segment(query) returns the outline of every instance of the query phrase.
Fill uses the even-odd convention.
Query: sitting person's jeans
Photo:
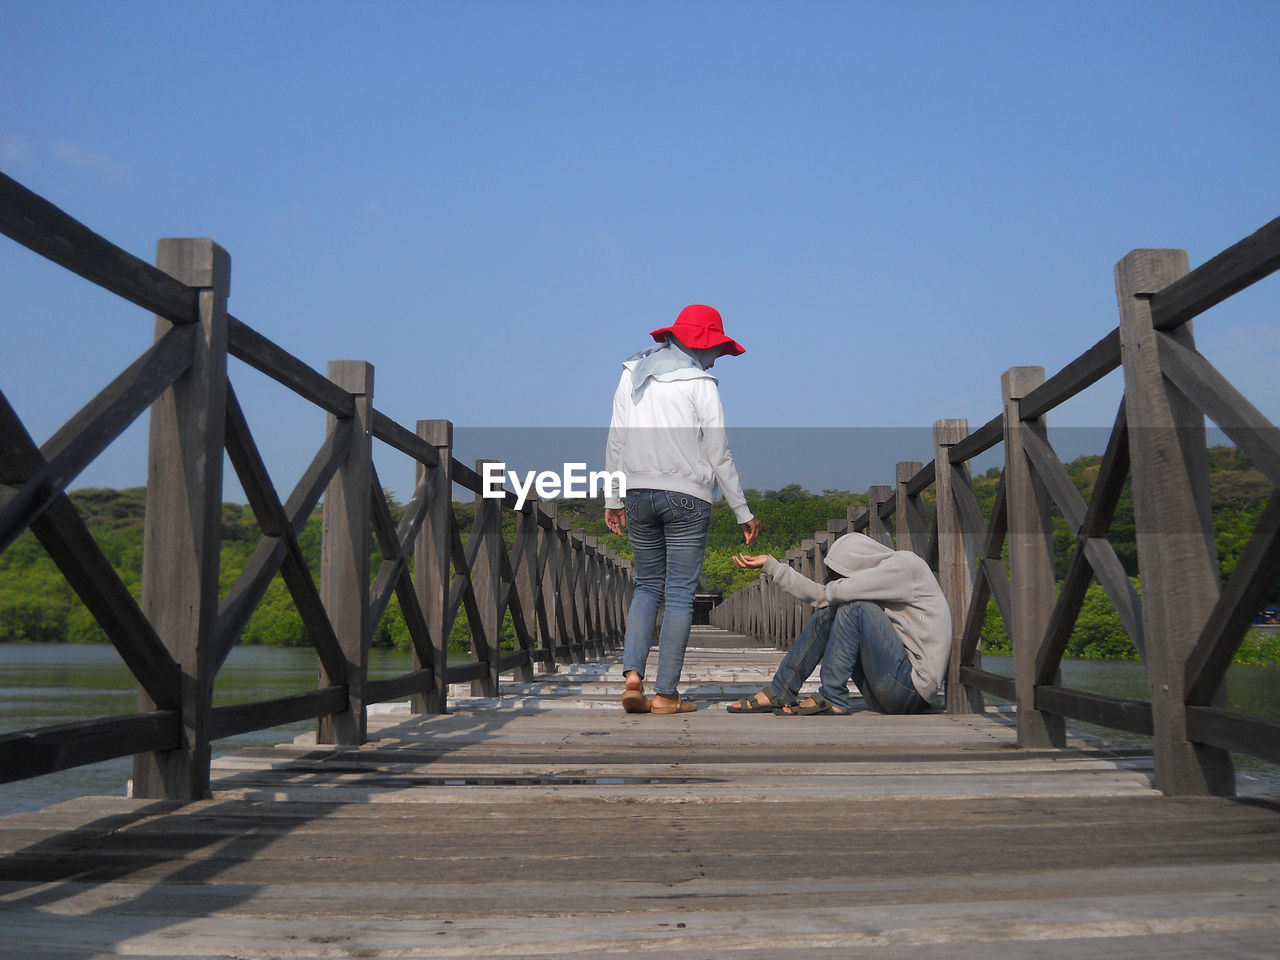
[[[875,711],[890,714],[913,714],[929,709],[929,703],[917,692],[912,681],[910,657],[881,606],[873,601],[855,601],[816,610],[782,661],[766,691],[784,703],[796,703],[800,687],[821,663],[821,695],[838,710],[849,712],[853,698],[848,691],[847,682],[852,679],[867,705]]]

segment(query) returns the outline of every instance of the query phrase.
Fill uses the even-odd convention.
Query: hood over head
[[[829,568],[844,578],[872,569],[884,560],[895,555],[896,551],[861,533],[850,533],[840,537],[833,542],[824,561]]]

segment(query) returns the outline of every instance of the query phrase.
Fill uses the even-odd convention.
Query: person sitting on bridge
[[[652,331],[651,336],[660,344],[627,358],[616,390],[606,452],[606,470],[626,475],[626,499],[606,496],[605,524],[616,535],[626,527],[635,559],[635,590],[629,609],[624,642],[625,712],[671,714],[693,711],[694,705],[681,699],[677,690],[692,621],[692,606],[707,544],[714,487],[717,482],[749,545],[757,538],[760,524],[747,505],[726,438],[723,413],[715,377],[708,372],[719,355],[740,356],[745,348],[724,334],[720,312],[703,304],[684,307],[673,325]],[[660,607],[662,612],[654,699],[644,697],[643,678]]]
[[[893,549],[857,532],[835,539],[824,561],[831,575],[821,584],[767,555],[740,555],[733,558],[738,567],[761,570],[789,594],[812,604],[816,610],[780,664],[770,684],[756,694],[728,706],[729,713],[771,712],[794,716],[850,713],[852,698],[846,684],[851,678],[870,709],[887,714],[909,714],[927,711],[946,674],[951,645],[951,620],[947,601],[926,561],[911,551]],[[800,687],[821,663],[820,693],[797,704]]]

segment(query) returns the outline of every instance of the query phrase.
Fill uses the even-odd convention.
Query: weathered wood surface
[[[1234,778],[1231,757],[1225,750],[1193,742],[1186,725],[1186,666],[1203,626],[1214,612],[1220,591],[1208,472],[1203,414],[1159,372],[1159,339],[1170,336],[1192,350],[1195,342],[1190,325],[1159,335],[1152,319],[1150,297],[1188,274],[1186,253],[1179,250],[1134,250],[1116,265],[1116,290],[1121,312],[1120,335],[1125,364],[1125,397],[1139,570],[1145,588],[1141,602],[1145,632],[1161,642],[1148,644],[1146,664],[1151,684],[1155,743],[1162,788],[1169,794],[1227,793]]]
[[[1056,595],[1050,495],[1042,478],[1033,471],[1027,455],[1035,433],[1047,444],[1046,427],[1042,420],[1023,421],[1017,408],[1021,398],[1044,382],[1043,367],[1013,367],[1002,376],[1002,393],[1004,397],[1006,466],[1003,477],[1008,505],[1007,534],[1012,605],[1007,623],[1013,649],[1020,741],[1025,746],[1055,746],[1064,744],[1064,718],[1035,709],[1036,668],[1046,631],[1051,621]]]
[[[206,795],[210,755],[212,695],[217,654],[223,463],[227,401],[226,302],[230,287],[230,259],[226,251],[208,239],[165,239],[157,244],[157,265],[163,270],[196,290],[196,332],[189,368],[151,406],[140,607],[180,670],[182,737],[177,747],[134,756],[134,780],[139,796],[172,798]],[[170,319],[157,315],[154,339],[164,341],[171,330]],[[154,709],[156,705],[144,688],[137,697],[140,713]]]
[[[724,712],[724,701],[757,688],[776,663],[775,651],[724,647],[725,633],[696,627],[685,693],[703,706],[697,713],[663,718],[620,712],[620,664],[571,666],[521,686],[504,683],[502,700],[454,698],[451,715],[411,715],[401,706],[369,717],[370,743],[361,748],[294,743],[216,760],[212,799],[191,804],[92,797],[0,820],[0,957],[413,957],[638,955],[665,952],[694,957],[1270,957],[1280,939],[1280,800],[1166,799],[1151,787],[1151,758],[1072,737],[1066,749],[1019,750],[1007,714],[824,718],[736,717]]]
[[[371,558],[367,544],[370,536],[371,516],[373,366],[359,361],[329,361],[328,377],[355,398],[357,430],[341,466],[326,489],[322,531],[320,594],[327,615],[346,660],[347,711],[318,718],[318,739],[326,743],[358,744],[364,742],[367,670],[369,645]],[[338,685],[325,669],[319,670],[319,686]],[[337,432],[340,422],[336,416],[328,417],[328,433]]]
[[[953,483],[972,483],[968,464],[952,466],[948,458],[949,448],[969,434],[966,419],[939,420],[934,427],[934,464],[941,464],[935,475],[935,494],[937,525],[937,572],[941,588],[947,600],[952,622],[952,649],[946,684],[949,711],[953,713],[980,712],[984,706],[981,691],[969,689],[960,682],[959,671],[963,663],[962,649],[966,617],[974,589],[973,563],[977,560],[965,550],[963,525],[953,492]]]

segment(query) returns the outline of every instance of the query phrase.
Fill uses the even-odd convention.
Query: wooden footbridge
[[[91,797],[0,819],[0,957],[375,957],[600,955],[954,957],[1205,956],[1274,957],[1280,937],[1280,797],[1236,797],[1233,752],[1280,762],[1280,722],[1225,709],[1222,678],[1254,612],[1280,575],[1280,503],[1273,497],[1233,575],[1219,582],[1205,468],[1206,414],[1280,487],[1277,430],[1195,350],[1189,320],[1280,267],[1280,220],[1191,271],[1180,251],[1135,251],[1117,265],[1120,327],[1055,375],[1016,367],[1003,377],[1003,410],[974,432],[961,420],[938,420],[930,463],[899,463],[894,484],[873,488],[869,510],[834,520],[787,559],[815,571],[834,536],[856,529],[928,557],[950,599],[956,630],[946,696],[928,716],[733,717],[722,703],[760,688],[804,614],[764,583],[733,595],[693,637],[684,691],[702,709],[672,718],[622,714],[617,653],[632,583],[628,565],[557,516],[553,505],[481,498],[465,542],[450,505],[458,487],[479,493],[479,471],[455,460],[448,420],[401,426],[374,408],[370,366],[340,361],[324,377],[226,311],[230,258],[210,240],[161,241],[157,267],[126,253],[10,179],[0,177],[0,232],[156,315],[156,344],[40,446],[0,395],[0,550],[31,529],[99,622],[140,684],[138,713],[0,735],[0,780],[23,779],[112,757],[134,755],[133,797]],[[114,573],[65,495],[76,476],[136,418],[151,412],[143,595],[137,602]],[[275,575],[288,585],[318,657],[316,690],[254,704],[217,704],[212,680]],[[230,355],[314,403],[329,425],[314,461],[287,498],[275,492],[226,372]],[[1148,666],[1151,700],[1120,700],[1062,686],[1058,668],[1086,587],[1095,578],[1107,591]],[[1096,486],[1085,503],[1050,446],[1045,415],[1119,366],[1126,390]],[[222,452],[226,451],[264,534],[256,555],[230,591],[218,590]],[[370,679],[367,649],[393,594],[414,639],[402,676]],[[1125,480],[1133,482],[1142,591],[1139,599],[1106,537]],[[375,440],[407,456],[418,485],[397,526],[371,460]],[[314,717],[316,731],[298,741],[210,760],[219,738]],[[995,600],[1014,645],[1012,677],[984,670],[979,640],[989,598]],[[985,516],[971,490],[968,461],[999,443],[1006,461],[996,507]],[[1152,750],[1122,750],[1071,731],[1074,719],[1151,736]],[[326,527],[318,579],[302,555],[297,534],[323,496]],[[446,664],[447,633],[463,608],[472,638],[471,664]],[[1064,580],[1054,578],[1053,513],[1065,518],[1076,545]]]
[[[702,647],[733,635],[694,629],[687,691],[701,710],[672,718],[621,712],[622,671],[615,657],[509,685],[501,699],[459,696],[448,715],[410,713],[407,703],[369,712],[368,742],[360,747],[318,746],[312,736],[274,748],[252,749],[214,761],[211,798],[190,802],[94,797],[0,819],[0,958],[140,956],[187,958],[606,956],[1109,957],[1268,957],[1280,940],[1280,803],[1164,796],[1152,786],[1152,757],[1071,737],[1064,748],[1018,748],[1015,718],[1006,713],[794,718],[728,715],[722,702],[758,689],[776,664],[777,653],[758,647]]]

